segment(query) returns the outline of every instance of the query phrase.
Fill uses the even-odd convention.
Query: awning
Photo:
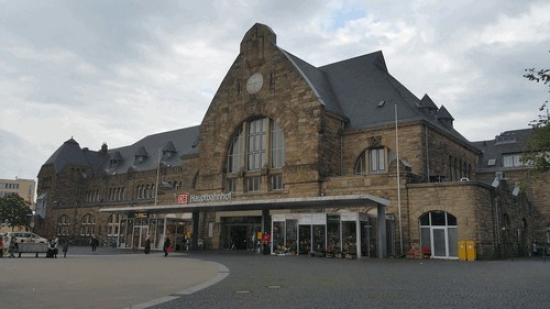
[[[325,208],[359,207],[368,206],[376,207],[381,206],[387,207],[391,202],[387,199],[373,196],[369,194],[361,194],[359,195],[329,196],[274,199],[240,200],[236,200],[216,202],[207,202],[183,204],[159,205],[107,208],[100,209],[101,212],[134,212],[167,213],[190,212],[195,210],[204,211],[225,211],[248,210],[280,209]]]

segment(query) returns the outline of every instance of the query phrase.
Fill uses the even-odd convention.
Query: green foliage
[[[528,142],[529,152],[522,157],[522,162],[530,162],[540,170],[546,170],[550,169],[550,113],[548,109],[549,100],[546,100],[539,110],[540,113],[538,119],[531,121],[530,125],[533,129],[533,131]],[[532,81],[546,85],[550,84],[550,69],[538,69],[532,68],[526,70],[524,77]]]
[[[32,218],[32,211],[22,197],[16,194],[11,194],[0,198],[0,220],[9,224],[12,228],[12,229],[16,226],[29,226],[30,222]]]

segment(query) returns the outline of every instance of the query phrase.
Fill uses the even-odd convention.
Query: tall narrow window
[[[381,172],[385,171],[385,149],[383,148],[375,148],[377,149],[372,149],[369,151],[370,159],[370,171],[373,172]]]
[[[271,122],[271,167],[275,168],[279,168],[284,166],[284,158],[285,150],[284,137],[283,133],[281,129],[275,122]]]
[[[80,228],[80,235],[83,236],[89,236],[95,233],[95,218],[89,214],[87,214],[82,218]]]
[[[364,169],[365,161],[365,153],[362,153],[362,154],[356,162],[354,170],[354,174],[357,175],[364,175],[365,173],[365,167]]]
[[[257,119],[249,123],[248,130],[247,160],[248,166],[248,170],[252,171],[261,169],[265,160],[266,149],[265,138],[266,132],[264,126],[264,119]]]
[[[57,227],[57,235],[60,236],[67,236],[69,235],[69,231],[70,221],[67,215],[63,214],[58,218]]]
[[[242,133],[242,128],[238,133],[233,139],[231,143],[228,155],[228,164],[227,169],[228,173],[233,173],[237,172],[241,169],[242,165],[242,151],[243,149],[242,144],[243,140]]]

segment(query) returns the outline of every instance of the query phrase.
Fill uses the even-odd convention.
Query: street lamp
[[[34,234],[35,218],[35,212],[37,211],[33,210],[32,211],[32,220],[30,224],[32,234],[33,232]]]

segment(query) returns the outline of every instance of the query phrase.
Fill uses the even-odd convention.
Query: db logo
[[[182,194],[178,196],[177,203],[180,204],[187,204],[188,202],[188,194]]]

